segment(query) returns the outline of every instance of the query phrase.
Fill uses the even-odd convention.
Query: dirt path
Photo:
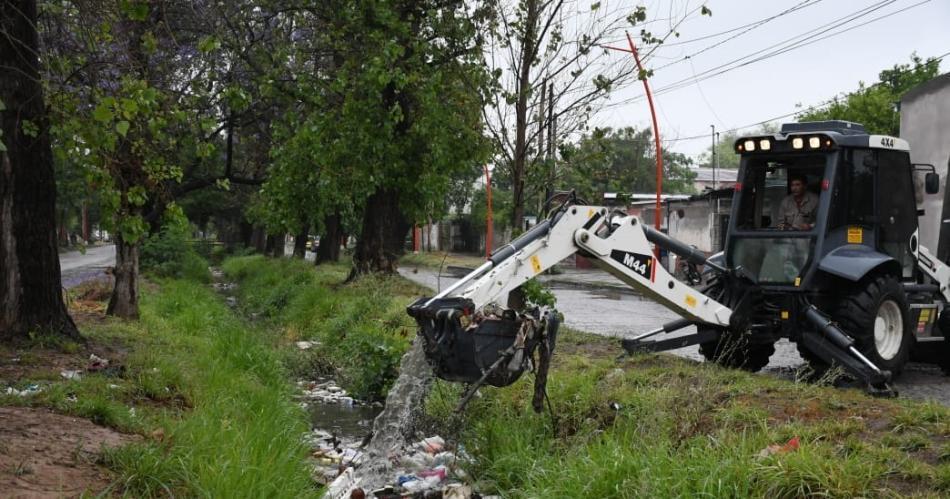
[[[87,492],[98,493],[104,490],[111,481],[110,473],[97,463],[103,448],[112,448],[134,441],[137,437],[126,435],[96,425],[88,420],[55,414],[43,409],[0,407],[0,495],[6,498],[46,498],[77,497]]]

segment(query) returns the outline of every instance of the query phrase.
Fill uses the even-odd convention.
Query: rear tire
[[[770,356],[775,352],[774,343],[763,343],[759,344],[751,343],[749,333],[738,334],[725,330],[719,340],[699,344],[699,351],[707,361],[714,362],[724,367],[741,369],[751,372],[757,372],[768,364]]]
[[[914,343],[913,324],[907,299],[902,286],[897,279],[889,275],[878,275],[863,279],[848,292],[840,296],[831,311],[831,316],[845,332],[854,338],[856,348],[880,369],[890,371],[893,376],[897,376],[907,362]],[[824,373],[829,365],[799,345],[799,352],[817,373]]]

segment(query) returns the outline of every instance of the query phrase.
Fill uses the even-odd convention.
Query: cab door
[[[875,149],[873,155],[877,174],[876,199],[876,219],[878,223],[878,249],[894,258],[901,266],[903,278],[913,278],[916,263],[909,247],[910,238],[917,229],[917,211],[912,169],[908,152],[902,151]]]

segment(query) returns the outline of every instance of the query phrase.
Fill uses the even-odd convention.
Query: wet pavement
[[[90,280],[107,278],[106,270],[115,265],[115,249],[113,245],[88,247],[85,252],[73,251],[60,254],[59,258],[63,285],[67,289],[75,287],[82,283]]]
[[[566,274],[540,277],[542,281],[547,281],[557,299],[557,309],[564,314],[565,325],[574,329],[600,335],[622,338],[635,336],[680,317],[668,309],[625,288],[623,284],[604,272],[596,270],[582,272],[572,271]],[[939,368],[928,364],[910,363],[895,385],[901,396],[922,400],[933,399],[950,407],[950,379],[942,374]],[[771,356],[769,365],[762,372],[789,379],[794,370],[804,365],[795,345],[784,339],[776,343],[776,352]],[[407,267],[399,270],[400,274],[432,289],[443,289],[457,280],[454,276],[439,275],[435,269]],[[674,350],[669,353],[699,361],[703,360],[696,345]],[[688,334],[694,332],[695,328],[689,327],[676,334]]]

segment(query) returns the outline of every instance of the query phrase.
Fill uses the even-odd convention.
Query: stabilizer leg
[[[804,332],[800,340],[806,348],[829,364],[841,365],[852,374],[866,383],[866,388],[869,393],[876,396],[897,397],[897,391],[890,386],[891,373],[880,369],[855,348],[853,339],[849,336],[824,314],[810,304],[804,314],[806,319],[819,333]]]
[[[680,348],[717,339],[719,333],[714,330],[707,330],[689,335],[657,341],[644,341],[644,339],[659,334],[672,332],[686,327],[694,323],[688,319],[679,319],[665,324],[658,328],[632,338],[621,340],[621,346],[628,354],[652,352],[658,352]]]

